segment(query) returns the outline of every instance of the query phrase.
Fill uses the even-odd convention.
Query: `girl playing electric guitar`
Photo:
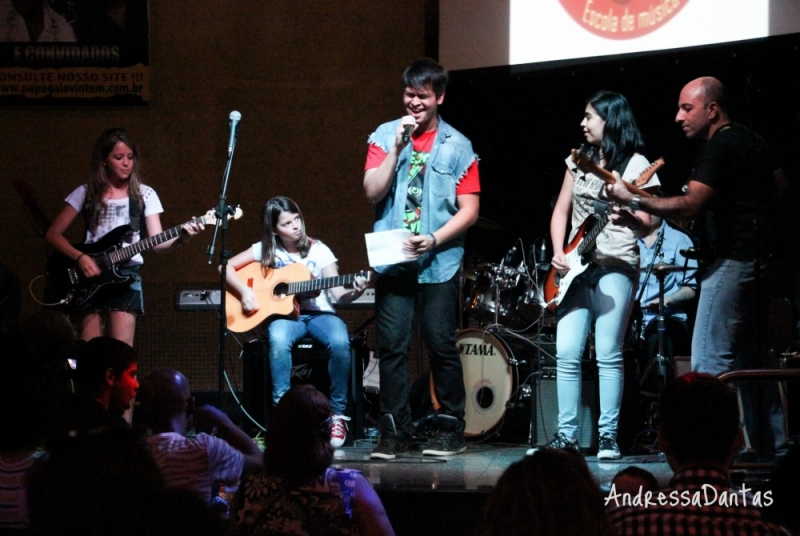
[[[616,439],[623,384],[623,368],[622,347],[637,284],[639,259],[636,238],[647,234],[650,223],[648,214],[631,207],[611,206],[609,215],[610,225],[606,225],[598,236],[591,255],[592,265],[573,282],[557,310],[557,386],[559,409],[559,431],[545,447],[577,449],[581,380],[581,362],[590,328],[594,323],[595,345],[599,379],[600,405],[598,459],[620,459],[621,455]],[[613,92],[601,91],[588,99],[581,125],[587,142],[598,149],[593,158],[598,167],[621,173],[624,181],[631,182],[650,164],[640,153],[644,145],[630,106],[624,96]],[[570,243],[585,220],[594,216],[596,201],[603,201],[604,181],[593,173],[583,173],[570,156],[562,187],[551,220],[551,231],[554,253],[552,264],[559,273],[566,274],[571,268],[564,251],[567,228],[571,225]],[[644,188],[650,188],[660,184],[654,174]]]
[[[47,232],[46,239],[58,252],[76,263],[82,277],[88,279],[99,276],[102,272],[91,256],[76,248],[63,236],[79,214],[83,215],[86,230],[84,244],[96,243],[112,231],[124,225],[131,225],[134,231],[129,243],[140,241],[139,225],[142,221],[150,237],[162,233],[160,214],[163,210],[159,197],[153,189],[140,182],[138,150],[129,133],[119,128],[111,128],[102,133],[92,152],[91,173],[88,183],[78,187],[66,199],[66,205],[58,215]],[[81,339],[87,341],[97,336],[108,335],[133,346],[136,316],[143,313],[143,296],[141,279],[138,272],[143,260],[141,255],[136,255],[121,266],[120,273],[131,277],[125,284],[114,285],[96,295],[88,305],[76,313]],[[202,224],[193,221],[184,225],[180,236],[152,248],[157,251],[167,251],[180,246],[203,228]]]

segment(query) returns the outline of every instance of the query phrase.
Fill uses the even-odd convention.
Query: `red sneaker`
[[[342,446],[345,442],[347,431],[347,425],[345,421],[349,421],[351,418],[341,415],[334,415],[331,419],[332,422],[331,427],[331,443],[333,447],[338,448]]]

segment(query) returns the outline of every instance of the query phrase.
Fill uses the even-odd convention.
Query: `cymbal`
[[[479,216],[476,222],[473,226],[479,228],[490,230],[503,230],[503,226],[496,222],[487,218]]]
[[[661,273],[662,274],[677,272],[683,272],[693,270],[696,268],[689,266],[682,266],[672,265],[664,263],[657,263],[652,268],[652,273],[657,274]]]

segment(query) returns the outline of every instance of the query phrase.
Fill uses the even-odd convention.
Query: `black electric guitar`
[[[99,276],[88,278],[84,276],[77,262],[57,251],[49,257],[47,264],[47,295],[49,300],[59,300],[58,304],[70,309],[77,309],[87,304],[97,293],[110,286],[122,284],[130,280],[130,276],[119,273],[119,265],[140,253],[177,237],[181,234],[183,225],[194,223],[213,225],[218,221],[213,208],[203,216],[195,219],[129,245],[124,245],[124,239],[133,232],[129,225],[120,226],[112,230],[97,242],[89,244],[75,244],[74,247],[92,258],[102,272]],[[234,213],[227,219],[239,219],[242,215],[242,210],[237,207]]]

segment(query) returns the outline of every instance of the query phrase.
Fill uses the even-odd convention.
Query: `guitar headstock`
[[[582,144],[579,149],[573,149],[571,152],[571,158],[578,168],[584,173],[596,173],[598,168],[597,164],[593,161],[594,149],[593,147]]]
[[[217,220],[216,209],[211,209],[202,217],[204,224],[208,225],[212,225],[216,224]],[[237,205],[235,208],[231,207],[230,208],[234,212],[227,215],[227,219],[230,220],[232,219],[237,220],[242,217],[243,213],[241,207]]]
[[[646,184],[655,173],[660,168],[666,164],[663,158],[658,158],[647,167],[634,182],[636,186],[640,187]]]

